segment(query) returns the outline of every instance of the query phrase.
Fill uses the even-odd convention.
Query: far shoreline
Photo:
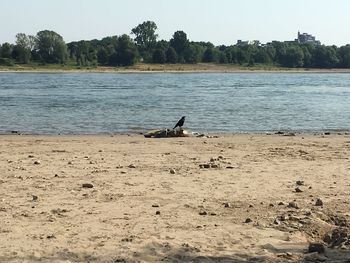
[[[193,64],[145,64],[139,63],[135,65],[127,67],[109,67],[105,66],[91,67],[81,67],[58,65],[26,65],[4,66],[0,66],[0,73],[315,73],[319,74],[324,73],[350,73],[350,68],[334,68],[330,69],[310,68],[285,68],[273,66],[268,66],[260,65],[249,67],[234,65],[205,63]]]

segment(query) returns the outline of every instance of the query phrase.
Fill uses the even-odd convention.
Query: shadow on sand
[[[60,263],[64,262],[85,263],[119,263],[153,262],[204,263],[243,263],[252,262],[258,263],[300,262],[304,263],[319,262],[350,263],[350,250],[326,249],[325,254],[311,253],[305,253],[305,251],[286,248],[282,251],[271,253],[261,256],[254,256],[244,253],[236,253],[232,255],[216,256],[206,256],[205,253],[200,252],[194,248],[187,246],[174,249],[168,248],[162,248],[151,246],[146,246],[143,250],[135,252],[129,251],[128,256],[122,256],[115,252],[107,253],[110,255],[100,256],[95,256],[82,253],[81,254],[70,252],[58,252],[56,256],[49,257],[31,256],[25,257],[15,256],[0,256],[0,262],[12,263],[16,262],[45,263]]]

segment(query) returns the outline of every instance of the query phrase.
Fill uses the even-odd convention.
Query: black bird
[[[175,127],[180,127],[180,128],[184,125],[185,119],[186,116],[182,116],[182,117],[176,124],[173,129],[177,128]]]

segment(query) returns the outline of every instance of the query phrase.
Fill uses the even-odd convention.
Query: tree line
[[[253,66],[257,64],[264,64],[295,68],[350,68],[350,44],[340,47],[315,44],[302,44],[292,41],[275,41],[262,45],[257,41],[247,44],[224,45],[216,46],[209,42],[195,42],[189,40],[186,33],[182,31],[176,31],[170,40],[158,40],[157,25],[151,21],[146,21],[131,30],[132,37],[126,34],[119,36],[109,36],[100,40],[80,41],[71,42],[66,44],[62,36],[53,31],[45,30],[39,32],[34,36],[21,33],[17,34],[15,44],[6,43],[0,44],[0,64],[11,66],[16,63],[23,64],[29,64],[35,62],[43,64],[72,64],[89,67],[102,66],[130,66],[138,62],[163,64],[167,63],[172,64],[180,63],[193,64],[204,62],[209,63],[236,64],[247,66]]]

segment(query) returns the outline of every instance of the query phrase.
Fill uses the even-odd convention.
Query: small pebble
[[[297,203],[293,201],[294,202],[289,202],[288,207],[291,208],[299,209],[299,207]]]
[[[298,187],[296,187],[295,190],[296,193],[299,193],[304,192]]]
[[[135,168],[137,167],[133,164],[131,164],[127,167],[131,168]]]
[[[284,214],[280,216],[280,220],[283,221],[285,221],[289,219],[289,216],[285,214]]]
[[[35,161],[34,162],[35,165],[40,165],[42,163],[38,160],[37,160]]]
[[[207,212],[205,211],[201,211],[200,210],[199,215],[207,215]]]
[[[319,198],[317,198],[315,204],[315,206],[323,206],[323,201]]]
[[[310,243],[309,245],[308,252],[311,253],[315,252],[319,253],[323,253],[325,252],[325,248],[323,244],[319,243]]]
[[[297,183],[296,184],[300,186],[304,185],[304,181],[300,180],[299,180],[295,182]]]
[[[93,188],[94,187],[93,184],[89,183],[83,183],[82,186],[84,188]]]
[[[276,225],[280,225],[282,223],[276,218],[273,223]]]
[[[248,218],[245,220],[245,223],[249,223],[252,222],[252,219]]]
[[[152,207],[159,207],[159,205],[157,204],[153,204]]]
[[[156,213],[156,215],[160,215],[160,211],[156,211],[155,215]]]
[[[170,173],[173,174],[177,173],[176,172],[175,169],[170,169]]]
[[[231,207],[230,206],[230,205],[227,201],[225,204],[224,202],[224,207],[227,208]]]

